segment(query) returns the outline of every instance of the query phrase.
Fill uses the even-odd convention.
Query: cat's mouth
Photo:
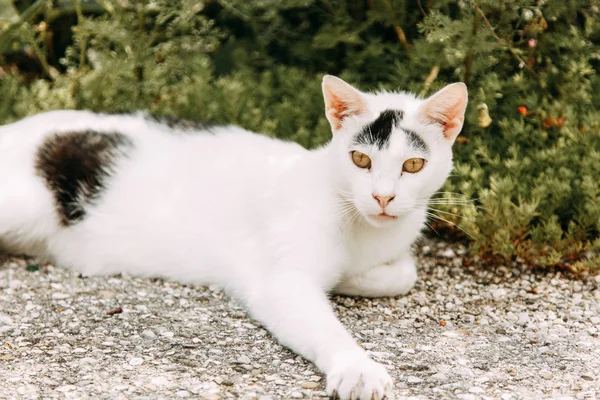
[[[398,218],[397,216],[390,215],[384,212],[381,213],[375,216],[375,219],[379,221],[387,221],[394,220]]]

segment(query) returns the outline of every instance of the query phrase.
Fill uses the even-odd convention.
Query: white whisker
[[[433,218],[438,219],[451,225],[454,226],[459,229],[464,233],[470,237],[471,239],[475,240],[475,237],[468,232],[464,229],[458,225],[443,218],[438,215],[435,214],[430,212],[426,212],[427,215]]]

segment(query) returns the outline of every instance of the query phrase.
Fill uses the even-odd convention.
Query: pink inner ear
[[[326,109],[326,114],[331,126],[334,131],[340,129],[343,121],[346,117],[359,114],[366,111],[366,105],[362,97],[360,92],[342,80],[332,76],[325,76],[323,82],[323,91]]]
[[[430,97],[424,105],[423,114],[426,120],[436,122],[443,126],[444,137],[450,140],[454,140],[456,136],[460,133],[464,120],[464,115],[468,99],[466,85],[460,84],[451,84]]]
[[[461,116],[443,124],[444,126],[443,133],[444,131],[444,137],[447,139],[452,139],[458,135],[459,134],[463,124],[464,120],[464,116]]]
[[[337,130],[341,127],[341,123],[343,119],[348,113],[348,108],[346,104],[333,95],[332,96],[333,100],[327,105],[327,109],[326,111],[327,117],[331,124],[333,128]]]

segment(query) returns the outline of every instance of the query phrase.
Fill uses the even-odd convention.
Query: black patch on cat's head
[[[429,148],[425,142],[416,132],[402,128],[406,135],[408,140],[409,146],[422,151],[426,154],[429,154],[430,151]]]
[[[210,133],[212,128],[219,126],[219,124],[212,122],[203,122],[194,120],[184,119],[172,116],[164,115],[150,114],[145,117],[150,121],[155,122],[173,129],[179,132],[197,132],[201,131]]]
[[[393,130],[402,120],[404,115],[403,111],[389,109],[382,112],[377,119],[372,122],[361,129],[354,139],[355,144],[370,146],[375,145],[381,150],[388,147],[391,134]]]
[[[86,214],[85,208],[98,198],[105,187],[106,180],[112,175],[115,164],[119,157],[123,157],[127,149],[133,146],[132,141],[126,136],[119,133],[86,130],[73,132],[61,133],[50,136],[44,141],[38,150],[35,165],[37,174],[43,178],[54,197],[58,215],[63,226],[69,226],[83,219]]]
[[[375,145],[380,150],[388,147],[391,134],[394,128],[399,128],[406,133],[409,146],[419,149],[428,154],[430,149],[420,136],[414,131],[402,128],[398,126],[403,119],[404,113],[400,110],[395,110],[389,109],[382,112],[376,120],[362,128],[354,139],[354,144],[369,146]]]

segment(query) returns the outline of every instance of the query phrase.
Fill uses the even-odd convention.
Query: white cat
[[[342,399],[375,399],[391,393],[393,382],[383,366],[371,360],[336,318],[326,297],[328,292],[367,296],[392,296],[404,294],[414,285],[417,275],[410,248],[424,226],[427,199],[442,186],[452,167],[451,146],[462,128],[467,99],[466,85],[453,83],[425,100],[403,93],[364,94],[338,78],[326,75],[322,81],[327,115],[333,132],[331,143],[314,151],[229,126],[209,127],[198,130],[160,122],[145,115],[105,115],[82,111],[54,111],[33,116],[0,128],[0,241],[13,250],[54,258],[55,262],[89,275],[122,273],[165,278],[191,284],[219,283],[245,304],[253,316],[284,344],[315,363],[327,375],[327,392]]]

